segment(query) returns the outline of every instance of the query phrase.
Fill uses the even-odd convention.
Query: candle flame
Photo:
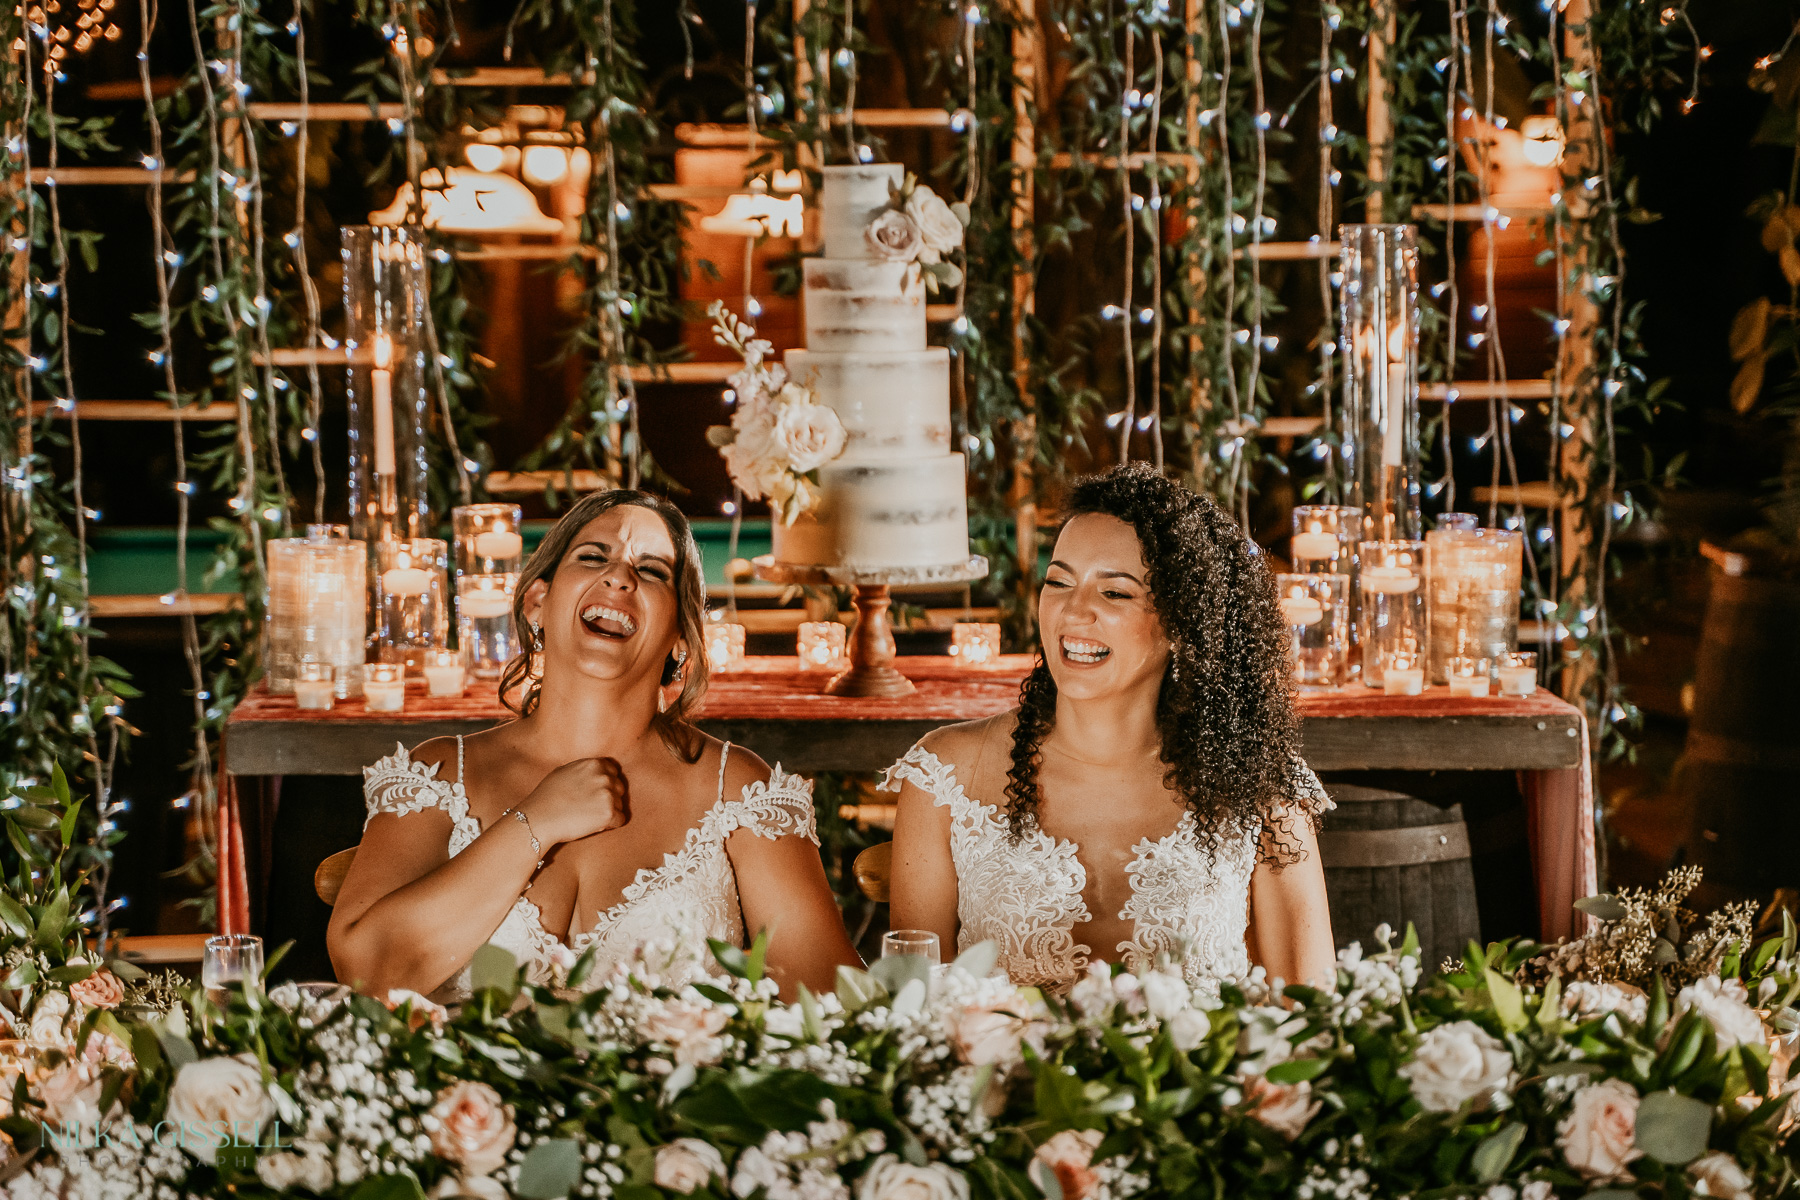
[[[374,364],[376,369],[385,370],[389,368],[392,356],[391,339],[383,333],[376,338],[374,346]]]

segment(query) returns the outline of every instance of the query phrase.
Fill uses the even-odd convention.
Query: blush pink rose
[[[1594,1181],[1622,1181],[1630,1178],[1628,1165],[1644,1153],[1635,1146],[1635,1121],[1641,1098],[1631,1084],[1621,1079],[1607,1079],[1577,1090],[1573,1098],[1570,1111],[1558,1124],[1558,1143],[1569,1165],[1585,1178]]]
[[[113,1009],[122,1002],[124,993],[121,981],[109,970],[102,968],[86,978],[75,983],[69,988],[71,1000],[90,1009]]]
[[[429,1115],[437,1122],[431,1134],[431,1147],[442,1158],[459,1164],[464,1175],[486,1175],[501,1166],[517,1138],[511,1107],[503,1104],[498,1093],[486,1083],[462,1081],[443,1089]]]
[[[717,1062],[723,1053],[723,1044],[717,1036],[728,1023],[729,1015],[717,1007],[681,1000],[670,1000],[644,1020],[644,1032],[653,1040],[668,1046],[678,1063],[705,1066]]]

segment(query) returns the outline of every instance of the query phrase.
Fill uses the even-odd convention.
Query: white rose
[[[730,1186],[733,1194],[741,1198],[747,1198],[756,1194],[759,1190],[766,1191],[773,1189],[783,1178],[785,1173],[782,1167],[759,1147],[752,1146],[744,1150],[739,1156]]]
[[[828,406],[813,403],[803,390],[791,385],[783,391],[772,435],[773,441],[782,451],[791,469],[802,474],[814,470],[837,457],[844,448],[846,433],[837,413]],[[799,394],[796,399],[788,395],[789,389]]]
[[[918,184],[906,202],[905,211],[919,229],[925,246],[941,255],[953,253],[964,244],[964,226],[948,205],[928,187]]]
[[[1712,1197],[1716,1200],[1753,1200],[1754,1192],[1753,1180],[1730,1154],[1714,1152],[1702,1156],[1691,1164],[1688,1169],[1695,1181],[1694,1190],[1696,1194]]]
[[[1579,1022],[1615,1013],[1637,1024],[1643,1024],[1647,1014],[1648,997],[1643,991],[1630,984],[1580,981],[1573,981],[1564,986],[1562,998],[1563,1015]]]
[[[704,1066],[716,1063],[723,1054],[723,1042],[716,1036],[729,1023],[729,1015],[723,1010],[709,1003],[676,999],[668,1001],[645,1018],[642,1030],[647,1037],[668,1047],[677,1063]]]
[[[302,1188],[318,1193],[325,1193],[334,1186],[335,1178],[330,1161],[321,1154],[302,1154],[283,1151],[259,1156],[256,1163],[257,1175],[264,1184],[275,1191],[284,1192]]]
[[[977,1066],[996,1064],[1009,1066],[1021,1060],[1023,1045],[1029,1041],[1036,1045],[1041,1039],[1041,1027],[1031,1019],[1031,1005],[1025,996],[1015,993],[964,1007],[946,1017],[947,1032],[962,1061]]]
[[[51,1125],[85,1124],[97,1121],[103,1116],[98,1107],[104,1088],[104,1078],[92,1064],[79,1060],[66,1060],[40,1081],[35,1089],[36,1095],[45,1105],[45,1118]]]
[[[663,1189],[687,1195],[708,1184],[711,1179],[725,1176],[725,1163],[719,1151],[709,1143],[693,1138],[681,1138],[659,1148],[655,1156],[654,1183]]]
[[[450,1200],[457,1197],[471,1197],[475,1200],[511,1200],[510,1195],[500,1182],[486,1175],[468,1176],[446,1176],[429,1194],[432,1200]]]
[[[68,994],[52,991],[45,994],[40,998],[29,1022],[27,1037],[32,1044],[42,1048],[63,1048],[70,1039],[65,1032],[65,1022],[71,1006]]]
[[[1438,1026],[1423,1036],[1411,1059],[1398,1070],[1424,1108],[1436,1112],[1454,1112],[1469,1101],[1485,1097],[1507,1085],[1513,1072],[1513,1058],[1503,1044],[1471,1021],[1464,1020]]]
[[[914,1166],[891,1154],[880,1155],[857,1183],[857,1200],[969,1200],[969,1187],[962,1173],[942,1163],[931,1163],[924,1166]]]
[[[1292,1056],[1292,1045],[1289,1037],[1291,1017],[1286,1010],[1271,1006],[1246,1010],[1238,1048],[1246,1063],[1246,1069],[1259,1072],[1288,1059]]]
[[[1154,971],[1142,977],[1140,984],[1146,1006],[1151,1015],[1163,1022],[1171,1021],[1179,1013],[1187,1010],[1191,1003],[1191,990],[1181,977],[1161,971]]]
[[[1687,986],[1678,993],[1676,1011],[1678,1015],[1691,1009],[1699,1011],[1714,1027],[1718,1051],[1723,1055],[1739,1044],[1763,1045],[1767,1036],[1761,1019],[1747,1003],[1748,994],[1744,984],[1737,979],[1723,980],[1717,977],[1707,977]]]
[[[1583,1087],[1575,1093],[1569,1114],[1558,1123],[1558,1143],[1569,1165],[1587,1179],[1594,1181],[1621,1181],[1630,1178],[1626,1165],[1643,1155],[1635,1145],[1635,1121],[1640,1101],[1638,1094],[1629,1082],[1614,1078]]]
[[[923,234],[916,222],[904,212],[888,209],[880,213],[865,230],[865,237],[870,247],[881,257],[890,261],[909,262],[916,260],[924,246]]]
[[[276,1104],[264,1086],[261,1068],[254,1056],[242,1054],[237,1056],[203,1059],[185,1064],[176,1075],[168,1100],[164,1119],[172,1123],[188,1123],[210,1130],[218,1122],[227,1122],[227,1128],[243,1122],[257,1129],[276,1115]],[[182,1147],[201,1162],[214,1163],[218,1147],[210,1136],[182,1137]]]
[[[1312,1099],[1310,1084],[1304,1081],[1290,1085],[1276,1084],[1261,1075],[1253,1075],[1244,1080],[1244,1094],[1253,1117],[1287,1140],[1292,1141],[1303,1132],[1307,1124],[1320,1110],[1322,1103]]]
[[[1210,1033],[1210,1021],[1205,1012],[1192,1008],[1187,1008],[1176,1013],[1166,1024],[1166,1029],[1176,1050],[1186,1053],[1198,1047]]]
[[[1111,983],[1110,967],[1103,962],[1090,963],[1086,974],[1071,988],[1067,998],[1082,1016],[1091,1019],[1100,1019],[1110,1012],[1116,1000]]]
[[[1523,1183],[1521,1191],[1521,1200],[1554,1200],[1554,1185],[1547,1180],[1536,1179]]]

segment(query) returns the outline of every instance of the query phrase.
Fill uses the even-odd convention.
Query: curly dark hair
[[[1257,837],[1261,859],[1279,868],[1302,858],[1293,822],[1311,820],[1306,806],[1289,804],[1308,790],[1287,657],[1287,634],[1277,606],[1273,577],[1260,549],[1215,502],[1165,477],[1148,465],[1136,462],[1078,481],[1070,493],[1065,515],[1106,514],[1128,523],[1138,536],[1148,574],[1146,583],[1163,629],[1172,639],[1170,666],[1162,681],[1156,712],[1166,784],[1194,813],[1200,840],[1216,848],[1240,836]],[[1044,739],[1054,725],[1057,690],[1040,646],[1035,667],[1022,686],[1006,792],[1009,828],[1015,839],[1035,827],[1041,798],[1038,777]]]

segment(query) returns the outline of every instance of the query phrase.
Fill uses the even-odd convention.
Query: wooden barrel
[[[1685,860],[1704,868],[1704,891],[1694,898],[1704,909],[1730,899],[1768,898],[1776,888],[1800,885],[1800,864],[1788,850],[1800,843],[1800,603],[1800,581],[1731,573],[1750,566],[1740,555],[1726,555],[1723,567],[1715,566],[1697,656],[1688,735],[1678,777],[1679,788],[1693,815]]]
[[[1479,940],[1480,928],[1468,833],[1459,804],[1441,807],[1400,791],[1327,781],[1326,788],[1337,806],[1322,819],[1319,844],[1334,935],[1340,948],[1356,940],[1372,951],[1376,945],[1372,931],[1384,922],[1392,928],[1397,942],[1409,921],[1418,931],[1424,967],[1434,971],[1446,957],[1460,957],[1469,940]]]

